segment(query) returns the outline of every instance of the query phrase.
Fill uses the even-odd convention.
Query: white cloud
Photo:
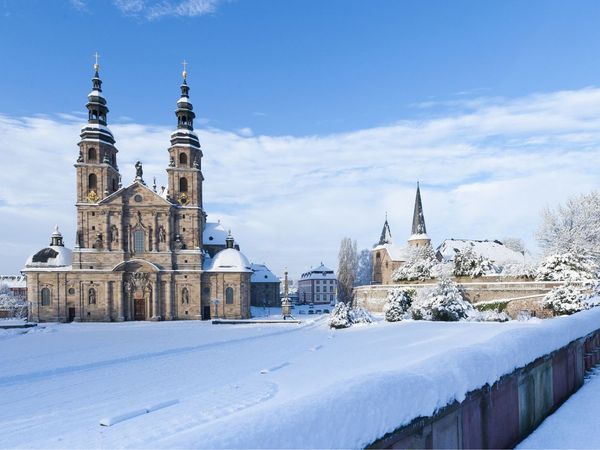
[[[175,17],[196,17],[208,14],[214,12],[218,4],[222,0],[189,0],[169,1],[163,0],[159,1],[141,0],[113,0],[114,4],[123,14],[145,18],[149,20],[153,20],[168,16]]]
[[[203,148],[204,198],[210,221],[220,219],[232,229],[244,252],[255,262],[266,262],[279,274],[286,265],[294,276],[321,261],[335,268],[339,241],[346,235],[357,239],[360,247],[370,247],[377,239],[387,210],[394,237],[402,243],[409,235],[416,179],[421,181],[427,228],[436,244],[446,237],[489,238],[522,237],[532,245],[540,208],[563,201],[568,195],[597,188],[600,159],[600,89],[588,88],[581,90],[539,94],[511,100],[476,100],[469,109],[424,120],[406,120],[380,127],[321,136],[268,136],[202,127],[198,131]],[[70,246],[73,242],[75,221],[74,208],[74,171],[80,123],[76,116],[34,117],[0,116],[0,163],[5,169],[0,187],[0,256],[0,272],[16,272],[29,253],[45,244],[55,222],[60,225]],[[134,179],[133,163],[141,158],[147,183],[151,184],[153,175],[164,185],[170,127],[123,123],[111,126],[119,149],[119,163],[125,184]]]

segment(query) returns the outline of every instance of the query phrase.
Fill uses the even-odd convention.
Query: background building
[[[258,307],[277,307],[281,306],[280,295],[280,279],[272,273],[265,264],[253,264],[251,266],[253,272],[251,276],[251,305]]]
[[[298,282],[298,304],[323,304],[336,303],[337,299],[337,280],[334,271],[324,266],[322,262],[318,267],[302,274]]]
[[[21,299],[27,299],[27,292],[26,277],[22,275],[0,275],[0,287],[5,286],[9,289],[14,296]]]

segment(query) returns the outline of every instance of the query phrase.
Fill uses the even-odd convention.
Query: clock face
[[[92,190],[91,192],[90,190],[87,197],[88,201],[96,203],[94,202],[96,202],[100,199],[99,198],[96,192]]]
[[[187,195],[184,193],[183,193],[179,196],[178,200],[180,204],[184,206],[188,204],[189,203],[189,199]]]

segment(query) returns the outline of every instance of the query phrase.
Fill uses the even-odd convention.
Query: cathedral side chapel
[[[108,109],[97,62],[87,105],[88,123],[82,128],[76,164],[77,230],[75,246],[72,251],[64,246],[63,237],[56,226],[48,246],[30,256],[23,271],[27,278],[30,321],[104,321],[202,319],[216,317],[237,319],[250,317],[250,291],[251,265],[231,236],[218,223],[207,223],[202,198],[202,150],[193,126],[195,115],[190,99],[185,64],[180,97],[176,107],[177,128],[171,135],[170,146],[166,155],[168,187],[160,192],[145,183],[142,162],[136,162],[136,179],[128,186],[122,186],[114,137],[107,125]]]

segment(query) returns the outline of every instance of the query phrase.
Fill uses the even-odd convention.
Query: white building
[[[323,304],[336,303],[337,299],[337,279],[333,271],[325,266],[321,262],[320,266],[302,274],[298,282],[298,302],[301,304]]]

